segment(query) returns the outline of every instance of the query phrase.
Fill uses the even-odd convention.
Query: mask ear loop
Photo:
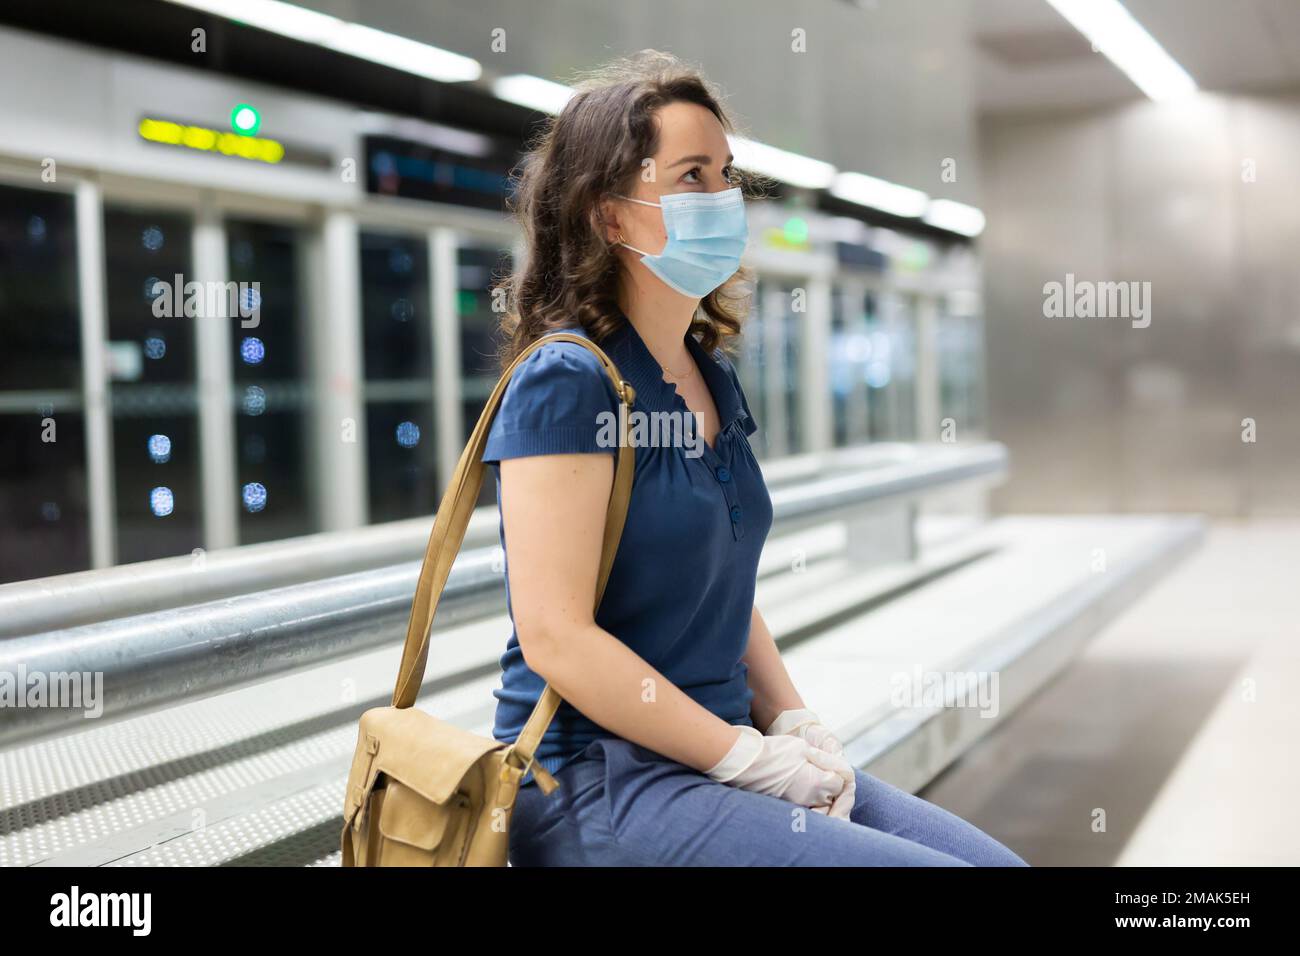
[[[653,255],[628,244],[620,238],[615,241],[620,245],[630,250],[638,253],[643,256],[651,257]]]
[[[615,243],[638,253],[642,256],[653,257],[653,255],[630,245],[625,242],[621,230],[616,237]],[[662,208],[661,204],[654,203],[618,194],[612,194],[616,197],[627,201],[649,206],[656,208]]]
[[[619,198],[623,199],[626,201],[632,202],[657,208],[662,208],[661,203],[655,203],[626,196],[619,194],[612,194]]]

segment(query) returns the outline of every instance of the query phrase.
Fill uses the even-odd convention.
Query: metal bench
[[[212,557],[213,582],[179,561],[0,587],[0,609],[17,609],[40,632],[0,636],[0,670],[103,671],[107,693],[104,717],[91,721],[72,710],[0,710],[0,865],[302,865],[335,863],[344,780],[361,711],[388,702],[427,521],[243,549]],[[1200,536],[1193,519],[1004,519],[975,523],[927,513],[930,503],[959,494],[974,502],[1006,472],[1005,451],[997,444],[954,448],[890,447],[787,460],[766,466],[777,517],[760,572],[758,599],[806,700],[839,730],[857,765],[915,790],[1059,670],[1084,640],[1129,603]],[[496,548],[490,545],[463,552],[444,597],[419,706],[480,733],[490,733],[499,656],[508,633]],[[1002,698],[996,720],[953,706],[896,709],[888,704],[888,676],[916,669],[999,673]],[[476,517],[480,542],[495,540],[495,513]],[[175,600],[176,575],[199,576],[185,586],[186,604]],[[285,557],[311,554],[309,569],[285,566]],[[1097,548],[1105,552],[1106,570],[1092,570]],[[96,599],[112,612],[95,616]]]

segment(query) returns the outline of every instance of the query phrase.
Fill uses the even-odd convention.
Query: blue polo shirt
[[[599,344],[636,392],[631,421],[637,461],[627,520],[595,622],[623,642],[698,703],[728,723],[752,725],[746,665],[740,660],[747,646],[759,558],[772,521],[771,499],[747,437],[757,430],[734,367],[720,350],[711,355],[690,334],[684,339],[710,391],[721,422],[714,449],[699,434],[674,426],[694,424],[691,412],[632,325],[628,321]],[[495,471],[499,511],[501,492],[499,460],[521,456],[583,452],[617,453],[600,429],[619,408],[613,386],[594,355],[576,343],[557,342],[537,349],[514,371],[491,429],[483,458]],[[526,665],[514,632],[501,659],[502,683],[496,691],[494,738],[511,742],[519,735],[546,682]],[[544,768],[554,773],[595,739],[614,736],[566,702],[561,704],[535,756]],[[509,550],[502,523],[499,534],[506,558],[508,608]],[[637,411],[644,427],[638,439]],[[563,330],[586,336],[581,328]]]

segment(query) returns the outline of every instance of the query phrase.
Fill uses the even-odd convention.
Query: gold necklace
[[[682,376],[674,375],[667,366],[661,366],[665,374],[678,381],[683,381],[690,378],[694,374],[696,367],[693,363],[690,370]]]

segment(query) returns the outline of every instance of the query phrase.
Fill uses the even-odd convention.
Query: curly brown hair
[[[626,321],[617,303],[618,259],[606,235],[599,205],[610,193],[629,192],[642,168],[642,159],[657,152],[658,126],[654,112],[668,103],[684,101],[708,108],[728,131],[736,129],[721,105],[721,97],[700,72],[669,54],[647,50],[584,75],[564,109],[544,126],[512,174],[514,189],[510,209],[522,228],[526,256],[498,287],[505,290],[507,309],[501,324],[500,355],[503,367],[532,342],[550,330],[580,326],[598,343]],[[708,352],[727,345],[738,334],[752,295],[752,275],[744,268],[701,301],[689,329]],[[759,180],[747,175],[740,183],[750,193],[757,188]]]

